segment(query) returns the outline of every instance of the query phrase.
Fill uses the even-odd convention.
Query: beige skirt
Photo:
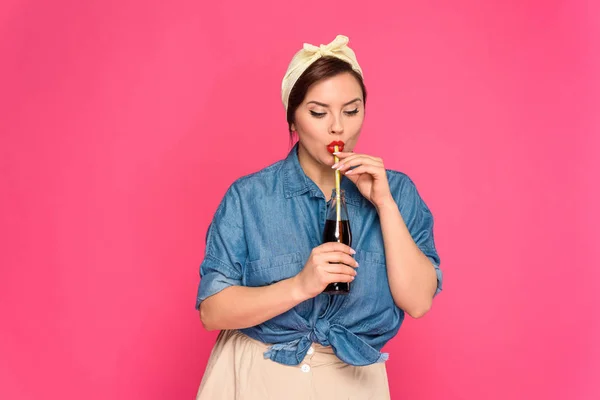
[[[331,347],[324,347],[314,342],[303,362],[296,366],[286,366],[264,358],[263,354],[267,349],[268,345],[247,336],[236,330],[221,331],[211,353],[196,399],[201,400],[344,400],[383,400],[390,399],[389,388],[385,364],[381,363],[360,367],[346,364],[335,355]]]

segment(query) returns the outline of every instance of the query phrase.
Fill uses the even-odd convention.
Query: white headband
[[[326,45],[315,46],[304,42],[303,48],[295,54],[290,63],[282,82],[282,101],[286,110],[288,107],[288,101],[290,93],[296,82],[308,67],[321,57],[332,56],[340,59],[350,64],[355,72],[363,76],[362,71],[356,59],[354,51],[347,46],[349,38],[342,35],[337,35],[335,39],[330,43]]]

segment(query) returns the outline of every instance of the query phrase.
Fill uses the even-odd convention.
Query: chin
[[[329,167],[333,166],[335,163],[335,161],[332,155],[331,158],[329,158],[325,164],[326,165]]]
[[[327,157],[326,155],[324,158],[324,160],[322,160],[324,164],[331,167],[332,166],[336,163],[335,162],[333,154],[329,153],[330,152],[326,150]]]

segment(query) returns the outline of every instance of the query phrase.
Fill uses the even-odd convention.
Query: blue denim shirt
[[[306,176],[299,163],[296,144],[286,158],[253,174],[240,178],[232,184],[221,202],[207,231],[205,257],[201,264],[196,309],[204,299],[232,285],[255,287],[264,286],[295,276],[301,271],[313,248],[321,244],[326,215],[327,204],[324,195],[314,182]],[[360,265],[349,295],[332,295],[322,294],[301,303],[292,309],[261,324],[241,331],[251,337],[271,345],[264,357],[282,364],[297,365],[303,360],[313,341],[327,347],[331,345],[336,355],[346,363],[359,366],[387,361],[388,354],[379,351],[397,333],[404,318],[404,312],[394,304],[388,282],[384,246],[378,213],[371,203],[362,196],[354,184],[344,176],[340,187],[345,191],[356,259]],[[387,170],[390,189],[414,241],[430,260],[437,273],[437,295],[442,287],[442,274],[439,268],[440,260],[434,245],[432,214],[419,195],[413,182],[403,173]]]

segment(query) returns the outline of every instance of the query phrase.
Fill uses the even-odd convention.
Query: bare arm
[[[397,306],[405,311],[413,318],[418,318],[429,312],[437,286],[437,276],[431,261],[419,248],[415,243],[402,217],[395,201],[391,198],[377,209],[379,214],[385,250],[388,279],[393,298]]]
[[[206,330],[240,329],[258,325],[291,309],[300,303],[316,296],[323,291],[330,282],[351,282],[356,274],[354,268],[358,265],[351,255],[355,252],[349,247],[340,243],[325,243],[313,249],[309,258],[302,271],[294,277],[277,282],[268,286],[258,287],[231,286],[210,297],[206,298],[200,305],[200,318]]]
[[[344,173],[357,187],[361,194],[371,202],[376,208],[379,216],[385,250],[388,280],[393,298],[396,305],[405,311],[412,317],[417,318],[423,316],[430,308],[437,289],[437,276],[436,269],[429,258],[422,251],[413,239],[390,189],[387,173],[382,158],[348,152],[335,153],[342,162],[333,166]],[[407,199],[416,203],[413,207],[423,208],[414,186],[411,181],[412,191],[408,186]]]
[[[258,287],[231,286],[212,296],[203,301],[200,307],[200,317],[205,330],[226,329],[241,329],[257,325],[285,312],[307,299],[300,291],[294,277],[267,286]]]

